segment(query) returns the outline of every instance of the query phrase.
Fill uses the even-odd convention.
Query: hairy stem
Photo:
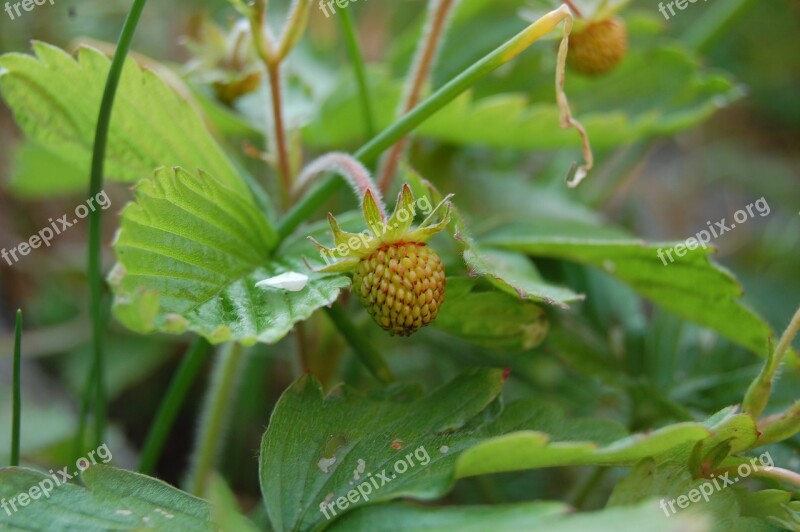
[[[95,435],[97,447],[102,445],[105,431],[106,413],[104,382],[104,352],[103,343],[104,337],[103,286],[101,251],[102,209],[92,209],[88,216],[88,261],[89,307],[92,323],[92,340],[94,387]],[[95,197],[103,190],[103,172],[111,115],[115,97],[125,60],[137,25],[147,0],[134,0],[123,26],[109,70],[98,115],[93,147],[89,193],[90,199]],[[78,440],[82,442],[81,433]]]
[[[300,190],[318,178],[329,173],[337,173],[343,176],[352,187],[356,195],[361,203],[368,190],[372,193],[384,220],[387,216],[383,199],[379,189],[376,185],[366,168],[357,160],[345,153],[333,152],[320,157],[308,164],[297,179],[295,190]]]
[[[772,389],[773,382],[776,374],[783,361],[785,354],[790,348],[793,340],[800,330],[800,309],[799,307],[775,349],[766,360],[759,374],[747,390],[743,403],[743,412],[749,414],[755,419],[760,417],[767,405]]]
[[[11,443],[10,466],[18,466],[20,461],[21,410],[21,347],[22,325],[22,310],[18,309],[16,315],[14,352],[13,363],[13,381],[12,390],[13,415],[12,424]]]
[[[144,474],[151,474],[157,463],[167,437],[182,406],[191,385],[194,381],[205,363],[210,346],[204,338],[199,337],[193,343],[184,357],[169,387],[152,424],[142,450],[138,471]]]
[[[236,384],[244,358],[241,344],[234,343],[223,346],[214,367],[211,385],[208,390],[200,423],[192,466],[189,476],[188,489],[191,493],[201,497],[205,495],[207,484],[225,440],[223,433],[228,421],[228,412],[235,399],[235,392]]]
[[[385,150],[440,110],[473,85],[501,66],[511,61],[531,45],[556,28],[562,21],[573,18],[565,5],[540,18],[514,37],[475,63],[441,88],[406,115],[396,121],[356,152],[353,157],[368,165]],[[293,206],[278,226],[278,231],[281,240],[286,238],[335,192],[342,186],[342,180],[337,176],[333,175],[328,177]]]
[[[430,0],[429,7],[429,14],[423,39],[420,44],[412,64],[412,70],[408,77],[409,81],[400,110],[399,115],[406,114],[418,105],[422,91],[431,71],[436,56],[438,52],[449,16],[455,4],[455,0]],[[384,193],[388,191],[407,143],[407,139],[402,137],[389,151],[379,172],[378,182],[381,189]]]

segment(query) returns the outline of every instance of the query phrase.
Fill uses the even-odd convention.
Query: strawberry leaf
[[[250,197],[202,173],[196,176],[181,169],[160,169],[152,179],[143,180],[136,188],[136,201],[123,211],[119,235],[114,246],[119,262],[111,276],[115,297],[115,313],[118,319],[135,331],[181,333],[188,330],[205,336],[213,343],[236,341],[248,344],[257,342],[274,343],[287,334],[296,322],[308,318],[317,308],[331,304],[350,282],[346,277],[325,275],[310,271],[299,255],[269,255],[278,237]],[[308,285],[300,292],[256,288],[257,282],[293,271],[307,274],[310,278]]]
[[[0,93],[13,112],[15,119],[27,136],[49,160],[56,161],[68,171],[59,173],[58,191],[65,192],[81,189],[87,185],[97,114],[110,62],[99,50],[81,46],[75,59],[61,49],[42,42],[34,42],[35,57],[14,52],[0,56]],[[182,166],[193,171],[201,167],[225,185],[243,195],[249,194],[246,184],[239,176],[230,161],[208,131],[195,108],[151,70],[143,70],[130,58],[125,64],[111,119],[105,167],[106,176],[113,180],[132,182],[150,175],[158,167]],[[30,171],[30,154],[22,151],[24,165],[16,176],[15,187],[30,194],[53,191],[26,181],[40,178],[39,173]]]

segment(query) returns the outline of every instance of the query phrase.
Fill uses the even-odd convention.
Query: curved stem
[[[761,467],[757,467],[748,475],[757,477],[766,478],[792,484],[800,488],[800,473],[774,466],[768,469]],[[717,476],[722,473],[738,474],[738,469],[735,467],[726,467],[721,469],[717,472]]]
[[[757,428],[760,435],[757,442],[758,447],[786,440],[792,437],[800,432],[800,400],[798,400],[785,411],[781,413],[770,416],[759,421]]]
[[[564,3],[571,9],[575,16],[579,18],[583,18],[583,16],[581,12],[573,2],[572,0],[563,0]]]
[[[20,461],[21,412],[21,346],[22,324],[22,310],[18,309],[16,315],[14,352],[13,367],[13,388],[12,392],[13,412],[11,440],[11,445],[10,466],[18,466]]]
[[[300,190],[319,177],[329,173],[337,173],[343,176],[352,187],[361,204],[367,191],[371,191],[383,218],[387,218],[383,197],[368,171],[360,162],[348,154],[339,152],[333,152],[320,157],[307,165],[297,180],[295,190]]]
[[[364,60],[352,15],[348,9],[344,9],[340,11],[340,22],[342,26],[346,46],[354,71],[359,91],[359,96],[365,128],[368,137],[374,136],[376,128],[374,120],[374,114],[372,108],[372,103],[366,78]]]
[[[102,445],[106,421],[104,381],[104,363],[103,345],[104,335],[103,286],[101,254],[101,233],[102,209],[92,209],[88,216],[89,241],[88,248],[89,308],[92,320],[92,337],[95,383],[94,390],[95,434],[97,447]],[[147,0],[134,0],[133,5],[124,23],[110,67],[100,107],[94,140],[89,195],[93,199],[103,190],[103,172],[111,114],[116,93],[126,57],[137,25]]]
[[[199,337],[193,343],[184,357],[170,385],[153,422],[142,450],[138,470],[144,474],[150,474],[155,468],[167,437],[182,406],[191,385],[196,378],[206,360],[210,345],[203,337]]]
[[[565,5],[540,18],[514,37],[482,58],[438,90],[410,112],[399,119],[356,152],[353,157],[368,165],[385,150],[440,110],[476,83],[498,68],[512,60],[530,46],[554,29],[564,20],[571,17],[569,10]],[[343,184],[339,176],[329,176],[292,208],[280,223],[278,229],[280,240],[285,239],[319,207],[331,195]]]
[[[224,346],[220,352],[213,371],[212,383],[208,390],[200,423],[192,466],[189,476],[188,489],[191,493],[201,497],[204,496],[209,478],[215,466],[217,458],[226,439],[223,434],[228,421],[228,412],[235,399],[235,387],[243,360],[243,347],[239,344],[229,344]]]
[[[565,25],[562,39],[558,51],[556,71],[556,92],[557,102],[560,112],[561,127],[565,129],[570,127],[575,129],[580,135],[585,162],[581,167],[574,166],[567,178],[567,187],[576,188],[585,178],[594,165],[593,154],[588,135],[582,124],[573,118],[565,91],[566,63],[569,45],[569,36],[572,30],[573,24],[572,16],[567,16],[564,21]]]
[[[406,88],[404,99],[400,109],[399,115],[405,114],[412,110],[419,102],[423,88],[428,78],[441,43],[447,21],[454,5],[455,0],[431,0],[429,4],[429,14],[423,39],[420,44],[413,62],[412,71],[409,76],[409,83]],[[386,157],[379,173],[378,182],[381,189],[384,193],[388,191],[407,143],[407,139],[403,138],[392,147]]]

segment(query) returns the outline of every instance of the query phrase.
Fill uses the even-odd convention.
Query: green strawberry
[[[407,336],[432,322],[438,314],[439,308],[444,299],[446,283],[443,264],[436,252],[424,243],[416,242],[403,242],[389,245],[376,251],[359,262],[353,278],[353,286],[361,301],[375,321],[382,327],[394,335]]]
[[[445,298],[446,281],[443,263],[435,251],[425,243],[429,238],[446,227],[449,222],[449,196],[427,214],[425,221],[415,229],[410,229],[417,207],[409,186],[405,185],[399,197],[394,214],[387,221],[383,217],[371,192],[365,193],[363,211],[370,233],[356,234],[342,231],[333,216],[329,215],[329,222],[333,231],[335,247],[328,248],[314,241],[324,257],[338,257],[342,259],[322,269],[321,272],[353,272],[353,289],[376,323],[393,335],[408,336],[434,321]],[[436,224],[430,224],[439,210],[444,208],[444,213]]]

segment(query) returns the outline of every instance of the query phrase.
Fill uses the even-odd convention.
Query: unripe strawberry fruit
[[[312,239],[327,262],[330,257],[342,259],[319,270],[323,272],[353,272],[353,289],[376,323],[393,335],[408,336],[434,321],[445,298],[446,281],[443,264],[437,253],[426,244],[427,239],[447,227],[450,217],[450,195],[432,209],[426,196],[417,205],[409,186],[405,185],[400,195],[393,215],[387,219],[370,191],[365,194],[363,205],[364,218],[371,233],[354,234],[343,231],[333,216],[329,214],[329,221],[333,234],[335,247],[327,248]],[[411,229],[417,206],[428,205],[422,212],[427,215],[421,226]]]
[[[375,321],[392,335],[409,336],[435,319],[444,300],[446,281],[443,264],[436,252],[424,243],[411,242],[394,244],[379,249],[371,255],[361,260],[356,269],[353,280],[353,287],[361,301]]]
[[[625,56],[627,52],[627,31],[624,21],[616,17],[590,22],[582,29],[572,34],[569,39],[568,63],[575,70],[590,75],[597,75],[605,73],[613,69]]]

